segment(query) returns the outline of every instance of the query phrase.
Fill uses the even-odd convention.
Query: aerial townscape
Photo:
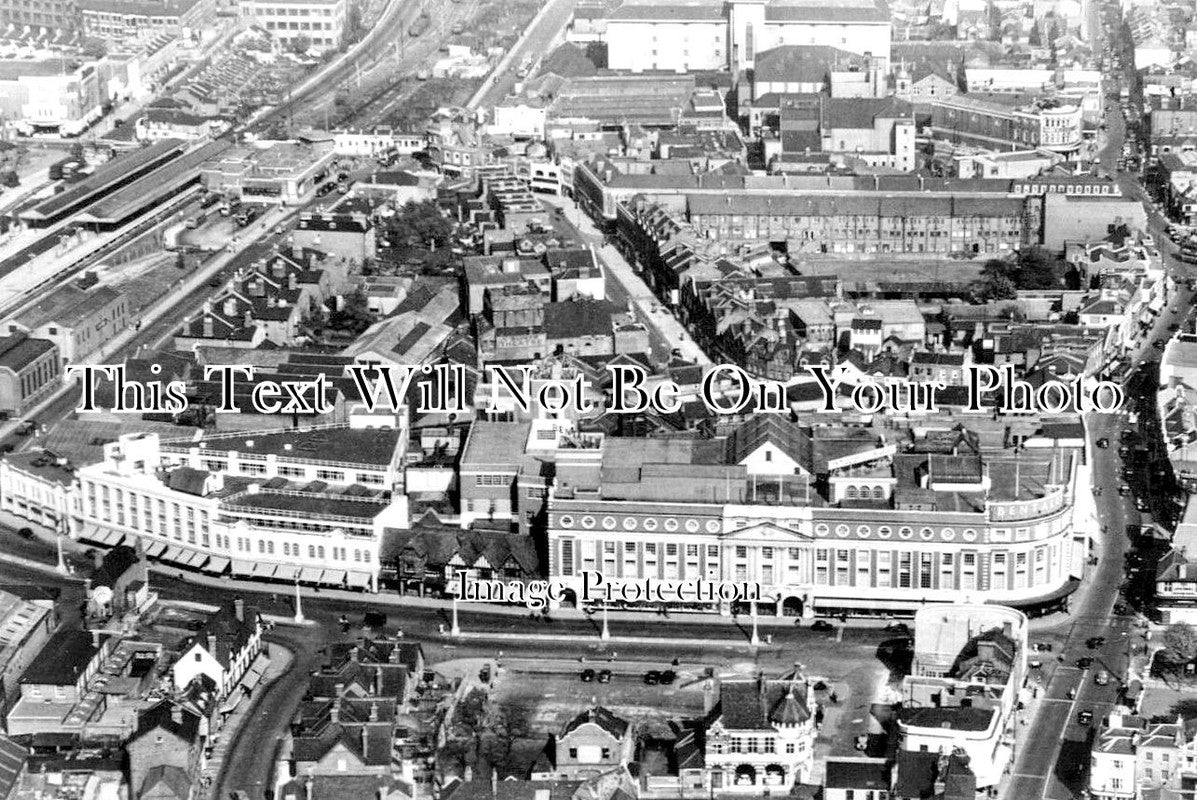
[[[1158,0],[0,0],[0,800],[1196,800],[1197,780],[1197,3]]]

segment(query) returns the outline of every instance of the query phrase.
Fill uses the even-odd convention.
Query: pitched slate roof
[[[161,729],[189,743],[195,742],[200,733],[200,718],[192,712],[167,700],[163,700],[139,715],[137,729],[131,738],[138,738],[156,729]],[[179,712],[177,720],[174,714],[176,707]]]
[[[787,720],[799,718],[802,714],[793,708],[791,696],[805,698],[808,692],[807,684],[798,681],[757,679],[753,680],[726,681],[721,684],[719,701],[714,715],[720,720],[724,728],[730,730],[773,730],[776,724],[780,724],[779,717],[785,716]]]
[[[139,800],[188,800],[191,796],[191,779],[183,769],[172,765],[157,765],[149,769],[144,778],[138,794]]]
[[[561,737],[568,736],[582,726],[591,723],[595,724],[614,738],[622,739],[629,729],[629,722],[617,716],[612,712],[601,706],[595,706],[578,715],[567,723],[562,730]]]
[[[244,607],[243,620],[238,620],[233,604],[228,604],[221,607],[196,633],[190,642],[199,645],[205,649],[209,647],[208,636],[215,637],[215,652],[210,653],[221,666],[227,669],[236,654],[244,649],[256,631],[260,614],[256,608]],[[189,649],[190,643],[184,649]]]
[[[772,444],[809,472],[813,467],[811,439],[805,430],[798,424],[778,415],[763,414],[752,416],[737,428],[727,439],[727,464],[739,464],[766,443]]]

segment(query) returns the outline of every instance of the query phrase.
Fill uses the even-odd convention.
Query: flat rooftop
[[[364,521],[373,519],[390,504],[386,501],[373,498],[352,499],[343,495],[286,493],[263,490],[255,493],[248,492],[230,497],[223,504],[233,507],[249,508],[266,512],[276,511],[291,512],[311,518],[334,517],[359,518]]]
[[[169,452],[186,452],[195,447],[219,454],[228,451],[306,461],[335,462],[379,468],[390,466],[401,437],[401,431],[381,429],[352,429],[347,426],[309,430],[289,430],[278,432],[252,433],[206,436],[198,440],[174,440],[163,443],[163,450]]]

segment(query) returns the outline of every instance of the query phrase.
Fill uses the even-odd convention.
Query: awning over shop
[[[255,565],[253,562],[234,560],[231,563],[231,571],[234,576],[249,576],[253,574]]]
[[[299,576],[301,570],[297,567],[286,565],[281,565],[276,568],[274,576],[276,579],[286,581],[295,581]]]
[[[185,565],[189,567],[198,569],[204,565],[208,558],[208,554],[198,551],[187,551]]]
[[[321,570],[314,568],[303,568],[300,572],[299,579],[301,582],[310,583],[318,583],[321,579]]]
[[[223,557],[212,557],[203,569],[203,571],[218,575],[222,574],[230,566],[230,559]]]
[[[182,554],[182,548],[175,546],[171,546],[162,554],[161,558],[162,560],[174,563],[179,563],[179,560]]]
[[[233,712],[239,704],[245,695],[245,693],[240,691],[234,690],[222,705],[219,711],[223,714],[229,714]]]
[[[348,585],[353,588],[367,588],[371,585],[372,577],[369,573],[349,571],[347,577]]]
[[[253,576],[256,578],[269,578],[274,576],[276,565],[270,564],[255,563],[253,567]]]
[[[145,549],[145,553],[147,557],[157,558],[167,549],[167,545],[162,542],[155,541],[150,543]]]
[[[239,683],[240,686],[248,691],[256,687],[262,680],[269,663],[269,657],[264,653],[259,653],[244,675]]]
[[[83,540],[104,546],[114,546],[122,541],[125,535],[123,532],[106,527],[93,524],[85,524],[79,538]]]
[[[321,580],[324,584],[338,586],[343,585],[346,579],[346,572],[342,570],[324,570],[321,576]]]

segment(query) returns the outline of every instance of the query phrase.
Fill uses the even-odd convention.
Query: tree
[[[1043,45],[1039,22],[1033,22],[1029,35],[1028,42],[1031,47],[1039,47]]]
[[[388,237],[391,241],[412,244],[418,243],[430,246],[441,246],[448,242],[454,231],[453,223],[443,215],[439,207],[432,201],[411,201],[402,207],[387,223]]]
[[[375,321],[375,317],[368,307],[368,300],[361,288],[358,287],[344,297],[340,308],[329,316],[329,323],[333,328],[346,329],[359,334],[370,326]]]
[[[292,40],[291,47],[292,52],[301,55],[305,54],[312,48],[312,42],[310,37],[304,34],[301,34]]]
[[[1189,623],[1179,622],[1171,625],[1164,631],[1163,638],[1164,647],[1161,654],[1169,663],[1180,665],[1189,663],[1197,658],[1197,632]]]
[[[976,299],[982,302],[1011,299],[1016,296],[1017,288],[1012,276],[1013,268],[1009,262],[999,259],[990,259],[983,266],[981,272],[981,278],[973,288],[973,293]]]
[[[347,47],[349,45],[360,41],[364,34],[364,29],[360,4],[357,1],[350,4],[346,16],[344,27],[343,45]]]
[[[1017,274],[1011,276],[1019,289],[1049,289],[1058,287],[1058,281],[1053,261],[1042,248],[1036,247],[1025,248],[1019,253]]]

